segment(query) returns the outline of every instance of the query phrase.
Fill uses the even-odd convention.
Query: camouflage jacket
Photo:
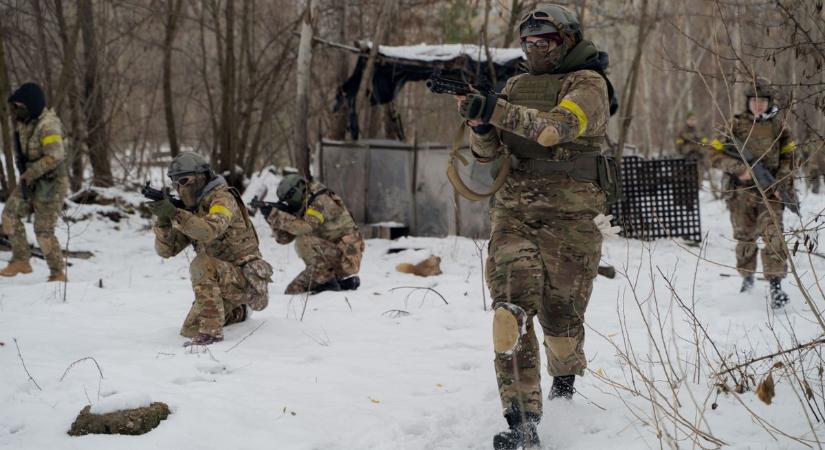
[[[26,124],[18,124],[17,130],[19,134],[21,147],[26,163],[26,176],[31,180],[36,180],[33,187],[36,199],[49,200],[65,195],[65,190],[68,185],[68,177],[65,165],[66,154],[62,123],[52,109],[45,109],[38,119]]]
[[[797,144],[790,134],[785,122],[777,116],[767,120],[756,121],[750,112],[745,112],[735,116],[731,128],[732,135],[740,142],[777,178],[778,182],[788,185],[792,183],[792,173],[795,168],[794,158]],[[709,147],[711,152],[711,164],[733,178],[747,170],[743,160],[724,154],[724,145],[720,139],[714,139]],[[750,182],[736,182],[741,185],[753,185],[751,180]]]
[[[706,154],[705,145],[707,145],[708,141],[707,137],[701,135],[697,128],[685,125],[680,131],[675,141],[676,149],[678,155],[684,158],[693,159],[703,159]]]
[[[274,208],[267,219],[274,232],[276,241],[281,244],[288,244],[296,237],[310,234],[332,242],[340,240],[343,236],[357,232],[358,228],[350,213],[345,206],[342,199],[336,194],[328,190],[319,182],[313,180],[308,189],[309,195],[308,204],[294,216]]]
[[[252,260],[261,258],[257,236],[245,209],[240,203],[237,196],[221,177],[217,177],[206,186],[196,209],[192,212],[181,209],[177,210],[170,226],[165,227],[155,226],[155,250],[161,257],[168,258],[174,256],[192,244],[197,254],[204,254],[240,266]]]
[[[502,145],[499,130],[508,131],[533,141],[537,141],[540,134],[547,127],[553,127],[558,131],[560,148],[565,143],[572,143],[581,137],[602,137],[606,135],[609,113],[609,103],[606,83],[600,74],[592,70],[579,70],[567,74],[563,79],[556,106],[547,112],[513,104],[507,101],[510,91],[520,78],[533,76],[529,74],[523,74],[510,78],[503,89],[490,121],[494,128],[485,134],[473,133],[471,137],[472,150],[481,161],[488,161],[498,156],[502,149]],[[570,156],[564,152],[555,152],[556,157],[563,160]]]

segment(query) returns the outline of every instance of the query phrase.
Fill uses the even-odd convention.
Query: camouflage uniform
[[[266,264],[261,258],[257,235],[238,194],[226,185],[222,177],[216,177],[205,186],[193,212],[182,209],[176,210],[171,226],[154,226],[156,252],[162,257],[167,258],[175,256],[191,244],[197,254],[190,264],[190,273],[195,299],[180,332],[184,337],[195,337],[198,333],[222,339],[224,326],[245,319],[244,305],[250,304],[258,293],[266,292],[268,275],[257,277],[248,276],[248,270],[253,267],[256,271]]]
[[[543,330],[549,373],[553,376],[582,375],[586,366],[584,351],[584,313],[589,301],[600,258],[602,237],[593,219],[605,210],[605,193],[590,176],[583,176],[576,161],[594,161],[604,144],[609,114],[608,88],[604,78],[596,70],[573,70],[554,74],[524,74],[509,79],[492,114],[489,131],[476,128],[471,136],[471,149],[480,162],[491,162],[507,148],[516,156],[514,167],[501,190],[497,192],[491,212],[492,227],[486,271],[486,280],[496,307],[509,309],[525,326],[517,348],[511,352],[496,348],[495,364],[501,400],[507,416],[513,409],[540,417],[542,409],[538,343],[533,328],[533,317],[537,316]],[[584,40],[570,51],[565,60],[568,67],[584,60],[592,60],[597,49]],[[548,147],[539,146],[539,136],[550,127],[558,134],[558,144]]]
[[[267,219],[273,230],[276,241],[284,246],[295,240],[296,251],[307,267],[286,287],[285,294],[295,294],[309,291],[315,286],[320,286],[334,279],[339,279],[358,273],[365,246],[361,235],[351,215],[338,195],[328,190],[320,182],[312,181],[309,186],[307,194],[308,200],[304,208],[294,216],[274,208]]]
[[[794,157],[796,146],[784,122],[777,117],[767,120],[757,121],[749,111],[735,116],[731,132],[777,178],[777,185],[767,190],[769,207],[765,205],[759,192],[752,180],[740,181],[737,176],[746,170],[746,165],[741,161],[722,153],[723,145],[718,139],[711,143],[711,161],[714,167],[720,168],[726,175],[725,196],[736,241],[737,269],[744,278],[756,272],[757,237],[761,236],[766,245],[761,252],[764,273],[767,278],[784,278],[787,270],[787,256],[782,236],[784,205],[773,196],[777,189],[793,190]],[[779,229],[774,226],[768,207],[774,212],[779,222]]]
[[[685,159],[696,161],[697,166],[698,186],[702,186],[703,179],[707,170],[706,155],[706,145],[709,143],[707,137],[703,136],[696,127],[685,125],[679,132],[675,142],[678,155]]]
[[[52,275],[63,274],[64,262],[60,246],[54,232],[69,186],[65,160],[66,154],[63,141],[63,128],[61,122],[52,109],[45,109],[37,119],[25,124],[18,123],[18,131],[22,150],[26,163],[25,177],[31,180],[28,185],[28,198],[24,199],[20,188],[15,189],[8,199],[2,215],[2,227],[4,234],[8,235],[12,248],[12,261],[28,261],[31,256],[22,219],[34,212],[34,228],[37,241],[44,255]]]

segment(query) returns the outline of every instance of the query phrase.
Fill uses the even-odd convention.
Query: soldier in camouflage
[[[360,280],[357,275],[365,246],[357,226],[341,198],[317,181],[312,181],[308,184],[301,176],[294,174],[285,176],[277,188],[278,200],[289,205],[288,211],[277,209],[263,211],[278,243],[284,245],[288,244],[294,240],[296,251],[307,267],[290,282],[285,291],[286,295],[308,292],[315,293],[327,290],[336,291],[357,289],[360,285]]]
[[[63,128],[61,122],[52,109],[46,107],[46,98],[41,88],[36,83],[24,83],[8,99],[15,118],[17,129],[15,133],[16,146],[19,150],[16,163],[20,172],[20,183],[8,199],[2,214],[2,231],[8,236],[12,249],[12,258],[9,264],[0,271],[0,276],[12,277],[22,273],[32,273],[32,268],[29,262],[31,254],[22,220],[33,212],[35,235],[50,270],[48,281],[67,281],[64,269],[64,261],[59,243],[54,232],[69,184],[65,161],[66,155],[63,139]]]
[[[779,309],[789,302],[789,296],[781,289],[781,281],[787,274],[787,250],[783,236],[783,214],[785,206],[780,199],[779,191],[793,192],[793,177],[796,143],[790,134],[786,124],[779,114],[779,109],[774,103],[775,94],[768,80],[758,77],[746,90],[747,103],[745,112],[735,115],[730,131],[732,138],[724,138],[728,143],[715,139],[711,144],[711,163],[725,173],[726,183],[724,191],[731,219],[736,247],[737,269],[743,278],[741,292],[752,290],[757,264],[757,238],[761,236],[765,244],[761,252],[764,275],[770,282],[771,306]],[[743,144],[776,178],[776,184],[767,189],[768,201],[764,202],[742,158],[734,158],[724,152],[726,145],[735,140]]]
[[[706,146],[709,142],[707,137],[702,135],[697,126],[697,120],[693,112],[688,112],[684,125],[678,134],[675,142],[677,154],[685,159],[696,161],[698,178],[698,186],[701,187],[707,170],[706,157]]]
[[[549,372],[553,378],[550,399],[572,399],[576,375],[583,375],[587,363],[584,353],[584,314],[588,304],[601,253],[602,235],[594,220],[606,210],[607,179],[601,177],[608,119],[615,106],[611,86],[605,75],[608,63],[607,54],[599,51],[590,41],[584,40],[576,15],[564,7],[546,4],[528,13],[520,23],[520,33],[530,72],[510,78],[499,96],[474,94],[459,98],[459,112],[472,128],[471,150],[479,162],[491,162],[502,155],[514,157],[513,169],[497,194],[491,212],[492,229],[485,277],[494,301],[493,332],[496,370],[501,401],[509,429],[494,436],[495,449],[539,447],[536,425],[542,416],[539,345],[534,331],[533,318],[537,316],[543,332]]]
[[[245,321],[250,313],[248,308],[260,311],[268,304],[268,284],[271,280],[272,268],[261,256],[257,234],[237,191],[227,185],[223,177],[214,175],[206,161],[195,153],[183,152],[171,162],[168,173],[183,201],[186,209],[176,208],[168,197],[146,205],[157,218],[154,228],[156,253],[164,258],[173,257],[191,245],[197,254],[190,264],[191,282],[195,299],[180,332],[185,337],[192,339],[184,345],[206,345],[223,340],[224,325]]]

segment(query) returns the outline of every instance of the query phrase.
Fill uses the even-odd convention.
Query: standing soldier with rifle
[[[478,92],[458,97],[460,114],[472,128],[471,150],[479,162],[514,157],[513,167],[495,198],[491,213],[492,229],[485,277],[494,301],[493,337],[497,378],[504,415],[510,428],[494,436],[495,449],[538,448],[540,444],[536,426],[542,416],[539,346],[532,321],[537,315],[543,331],[549,372],[553,380],[549,399],[559,402],[573,398],[575,376],[584,374],[586,362],[584,351],[584,314],[588,304],[601,255],[602,227],[611,227],[602,214],[606,211],[607,193],[616,194],[616,180],[607,159],[600,154],[606,146],[607,122],[615,104],[611,86],[605,75],[608,64],[607,54],[599,51],[592,42],[585,40],[576,14],[558,5],[543,5],[528,13],[518,25],[530,72],[510,78],[499,96]]]
[[[365,246],[357,225],[340,197],[315,180],[307,183],[301,175],[291,174],[284,177],[277,188],[278,204],[257,204],[271,226],[278,244],[285,245],[295,240],[296,251],[307,267],[292,280],[285,290],[285,294],[312,293],[326,291],[355,290],[361,285],[357,275]]]
[[[700,132],[697,126],[697,119],[693,112],[688,112],[684,125],[680,130],[675,141],[677,154],[685,159],[696,161],[698,181],[698,186],[701,190],[703,180],[707,171],[706,162],[706,152],[705,147],[708,142],[707,137],[703,136]]]
[[[17,127],[14,135],[16,152],[15,163],[20,173],[20,182],[9,198],[2,213],[2,231],[8,236],[12,249],[12,258],[9,264],[0,271],[0,276],[10,277],[33,272],[29,261],[31,254],[22,220],[33,212],[35,235],[50,270],[48,281],[67,281],[64,269],[64,261],[59,243],[54,232],[69,186],[65,160],[62,123],[51,108],[46,108],[46,98],[41,88],[36,83],[24,83],[8,99]]]
[[[254,310],[262,310],[268,304],[268,284],[271,280],[272,268],[261,256],[257,234],[250,220],[245,206],[236,190],[228,186],[223,177],[215,175],[206,161],[196,153],[182,152],[170,164],[168,174],[181,198],[173,199],[165,191],[160,199],[147,203],[149,210],[158,218],[154,227],[156,252],[163,258],[173,257],[191,245],[197,254],[190,264],[191,282],[195,299],[179,334],[192,339],[183,346],[211,344],[223,340],[223,326],[246,320],[249,314],[247,306]],[[150,190],[144,187],[143,194],[155,199],[156,195],[146,195]]]
[[[786,125],[779,115],[779,109],[774,103],[775,94],[767,79],[758,76],[746,89],[746,110],[734,117],[729,136],[724,144],[717,139],[712,142],[711,163],[726,174],[725,196],[736,241],[737,269],[743,278],[740,292],[746,292],[752,289],[757,265],[757,237],[761,236],[765,244],[761,254],[764,274],[770,284],[771,306],[775,309],[785,306],[790,299],[781,287],[781,281],[787,274],[787,251],[783,237],[783,213],[786,206],[798,215],[799,207],[796,201],[793,184],[794,159],[796,143],[791,137]],[[767,201],[763,200],[760,189],[766,193]]]

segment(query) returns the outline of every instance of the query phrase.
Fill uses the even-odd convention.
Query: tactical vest
[[[312,207],[315,200],[324,195],[328,197],[341,208],[342,213],[336,217],[326,217],[324,222],[319,228],[318,235],[324,239],[334,242],[338,241],[344,236],[358,231],[358,227],[342,200],[337,194],[325,188],[321,188],[319,184],[312,187],[314,192],[308,201],[308,209]]]
[[[762,162],[763,166],[775,174],[779,168],[780,156],[780,151],[778,138],[781,133],[782,122],[776,118],[759,122],[754,122],[751,115],[743,114],[736,117],[733,127],[733,135],[742,142],[746,142],[746,147],[751,153]]]
[[[233,196],[241,213],[241,217],[234,217],[224,234],[207,245],[204,249],[207,255],[235,265],[240,266],[250,261],[261,257],[259,250],[259,241],[256,231],[249,218],[247,210],[240,197],[239,193],[233,188],[224,188]],[[213,194],[208,196],[208,200],[200,203],[198,214],[201,218],[206,215],[210,206]],[[218,188],[215,193],[220,192],[222,188]]]
[[[508,131],[501,130],[502,141],[518,159],[564,160],[581,153],[597,153],[601,151],[604,141],[604,137],[580,137],[572,142],[564,143],[550,147],[545,147],[532,140],[523,137]],[[528,107],[543,112],[548,112],[559,104],[559,95],[564,79],[569,74],[543,74],[537,75],[527,74],[519,77],[513,84],[508,95],[507,101],[516,105]]]

